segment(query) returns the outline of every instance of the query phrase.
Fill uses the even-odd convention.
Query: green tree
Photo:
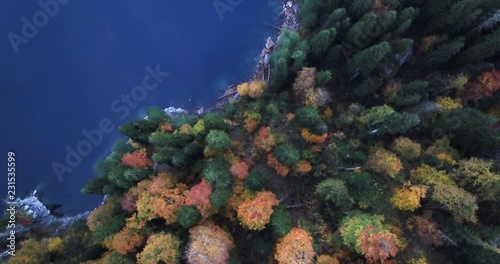
[[[248,177],[245,179],[244,183],[245,187],[251,190],[257,191],[261,191],[264,187],[266,182],[265,172],[262,170],[265,170],[258,167],[256,167],[251,170]]]
[[[348,202],[349,197],[347,188],[344,181],[337,179],[328,179],[323,181],[316,186],[316,194],[324,201],[333,203],[335,206],[340,207],[344,205]]]
[[[295,112],[295,118],[299,125],[306,128],[311,128],[315,126],[318,122],[321,122],[321,118],[317,110],[311,107],[301,107],[303,108],[298,108]]]
[[[300,159],[300,154],[299,152],[293,145],[285,143],[278,146],[274,149],[274,154],[275,156],[278,160],[286,165],[291,166],[295,165]]]
[[[445,208],[450,211],[454,220],[459,223],[466,221],[474,223],[477,222],[476,212],[478,208],[476,197],[464,190],[455,186],[451,185],[439,184],[434,185],[431,197],[431,200],[441,205]]]
[[[274,206],[273,212],[271,216],[271,226],[272,226],[275,233],[282,237],[286,235],[291,231],[292,227],[292,219],[290,214],[284,205],[281,204],[275,207]]]
[[[362,16],[366,13],[371,9],[373,5],[373,1],[371,0],[353,0],[351,5],[350,5],[348,9],[349,13],[349,16],[354,19],[356,19]]]
[[[220,187],[231,187],[233,183],[233,178],[229,172],[229,165],[224,159],[217,158],[208,162],[207,166],[203,170],[203,177],[211,184],[217,188]]]
[[[179,210],[177,213],[177,221],[182,227],[187,229],[193,227],[200,220],[201,216],[200,212],[195,207],[191,206],[187,206],[183,205]]]
[[[326,29],[322,30],[315,35],[310,41],[310,42],[312,49],[312,53],[317,59],[321,59],[325,55],[328,50],[333,44],[334,43],[337,32],[335,28],[330,28],[332,29]]]
[[[479,17],[482,13],[482,10],[479,8],[480,2],[475,0],[461,0],[455,2],[451,7],[449,11],[433,17],[429,23],[429,30],[433,32],[437,31],[449,33],[456,33],[460,31],[470,25],[474,23]]]
[[[205,130],[208,131],[213,130],[217,130],[228,131],[229,127],[226,123],[224,119],[219,114],[215,113],[209,113],[203,118]]]
[[[489,58],[500,53],[500,45],[497,44],[500,43],[500,29],[497,29],[482,38],[481,41],[467,48],[457,56],[456,60],[452,61],[458,64],[470,63],[475,62],[479,62]]]
[[[420,64],[421,68],[429,68],[437,66],[446,62],[451,59],[461,51],[464,46],[464,39],[462,36],[451,41],[438,45],[437,48],[427,54],[421,59]]]
[[[218,188],[215,188],[210,198],[211,203],[214,208],[220,208],[226,205],[226,204],[230,197],[232,193],[231,188],[227,187],[222,187]]]
[[[388,42],[381,42],[354,55],[352,59],[348,62],[347,66],[347,70],[350,74],[354,74],[359,70],[364,77],[368,77],[379,63],[380,63],[390,51],[390,47]]]
[[[232,142],[228,134],[223,131],[219,130],[211,130],[206,137],[206,142],[209,148],[216,151],[220,151],[222,152],[228,150],[231,146]]]
[[[361,214],[355,214],[351,216],[346,216],[341,220],[340,231],[343,242],[350,249],[354,250],[360,254],[365,254],[362,250],[360,237],[362,232],[368,227],[373,226],[376,231],[383,231],[383,226],[382,222],[384,217],[378,215],[374,215],[359,213]]]
[[[332,75],[331,71],[325,70],[323,70],[316,73],[316,83],[319,87],[323,87],[323,86],[327,85],[328,82],[332,79]]]
[[[164,110],[156,107],[149,107],[146,112],[147,114],[147,120],[149,121],[157,127],[164,123],[168,120],[167,116]]]
[[[493,170],[493,162],[473,157],[468,159],[462,160],[459,162],[459,166],[450,173],[451,176],[459,186],[476,195],[480,201],[489,200],[495,200],[500,198],[500,174],[494,173]]]
[[[318,22],[318,14],[320,10],[321,6],[321,2],[320,2],[313,0],[301,0],[301,10],[299,18],[300,20],[301,26],[305,28],[313,28]]]
[[[427,81],[417,80],[418,81],[413,81],[405,85],[398,91],[394,102],[397,107],[412,105],[427,99],[428,97],[427,88],[429,84]]]

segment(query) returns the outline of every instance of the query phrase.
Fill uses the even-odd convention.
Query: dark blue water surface
[[[75,149],[80,141],[87,139],[81,132],[99,128],[102,119],[110,120],[115,127],[127,121],[144,117],[146,108],[152,105],[160,107],[176,106],[191,109],[213,105],[215,100],[229,84],[235,84],[251,76],[258,56],[268,35],[274,31],[270,24],[277,24],[276,0],[242,1],[239,5],[224,13],[222,21],[214,6],[214,1],[184,0],[110,0],[106,1],[88,0],[59,0],[68,4],[60,6],[54,17],[50,17],[47,24],[39,28],[36,37],[26,39],[29,43],[19,43],[17,54],[9,39],[9,31],[22,37],[23,17],[33,22],[33,15],[42,9],[36,1],[1,0],[0,5],[0,75],[2,123],[0,134],[1,146],[0,161],[5,177],[0,176],[2,199],[6,190],[6,175],[7,151],[15,151],[17,158],[17,195],[22,196],[38,187],[50,202],[63,204],[65,209],[77,212],[95,207],[100,201],[100,197],[87,196],[80,193],[80,189],[93,175],[92,165],[110,150],[110,146],[120,136],[116,130],[104,135],[102,141],[95,145],[88,156],[84,157],[71,173],[64,173],[59,180],[52,167],[53,161],[66,165],[65,159],[69,148]],[[135,86],[142,84],[143,79],[148,73],[146,66],[156,68],[158,64],[161,71],[170,73],[156,89],[147,92],[145,99],[132,106],[127,106],[120,101],[115,107],[129,108],[130,112],[111,110],[113,101],[120,100],[122,95],[130,94]],[[237,1],[220,0],[221,3]]]

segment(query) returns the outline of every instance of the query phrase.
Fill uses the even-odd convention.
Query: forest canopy
[[[83,227],[71,228],[60,239],[41,234],[25,240],[17,256],[10,259],[9,263],[69,262],[74,263],[233,263],[500,263],[500,0],[459,0],[441,1],[419,0],[300,0],[300,31],[283,30],[270,59],[272,77],[269,83],[258,79],[238,85],[239,98],[204,116],[168,116],[158,108],[150,108],[150,118],[121,125],[120,131],[130,140],[115,143],[112,154],[95,165],[96,176],[83,189],[83,193],[108,195],[106,202],[92,213]]]

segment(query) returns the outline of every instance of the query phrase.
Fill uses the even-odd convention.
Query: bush
[[[290,144],[281,144],[274,149],[274,154],[277,159],[284,164],[290,166],[295,165],[300,159],[300,154],[298,150]]]
[[[177,220],[180,225],[184,228],[190,228],[194,226],[200,220],[201,216],[200,212],[195,207],[191,206],[187,206],[183,205],[179,210],[177,213]]]
[[[206,142],[208,146],[211,150],[220,151],[222,152],[228,150],[231,146],[232,142],[228,134],[223,131],[219,130],[211,130],[206,137]]]

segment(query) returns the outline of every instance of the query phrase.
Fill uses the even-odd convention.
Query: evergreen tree
[[[460,52],[464,46],[464,37],[459,37],[452,41],[447,42],[440,45],[434,50],[424,56],[421,60],[420,66],[422,67],[429,68],[437,66],[450,60],[454,56]]]
[[[320,10],[321,6],[321,2],[320,1],[312,0],[301,0],[301,5],[300,3],[301,8],[300,17],[299,15],[301,26],[307,29],[308,28],[313,28],[318,22],[318,14]]]
[[[347,65],[347,71],[352,74],[354,74],[359,71],[365,78],[368,77],[382,59],[388,54],[390,50],[390,45],[386,42],[382,42],[382,43],[375,45],[360,52],[355,55],[352,59]]]
[[[500,29],[497,29],[483,37],[481,41],[467,48],[462,52],[458,56],[454,62],[458,64],[477,62],[482,61],[500,53],[500,45],[498,45],[500,42]]]
[[[429,23],[430,27],[430,32],[440,31],[441,32],[448,32],[453,34],[458,32],[475,22],[478,19],[482,12],[482,10],[478,7],[481,1],[471,0],[460,0],[453,4],[450,9],[446,12],[440,14],[433,17]]]
[[[353,0],[351,5],[350,5],[348,9],[349,13],[349,16],[354,19],[358,19],[366,13],[372,8],[373,4],[373,0]]]
[[[337,33],[335,28],[330,28],[332,29],[326,29],[321,31],[312,38],[310,42],[312,49],[312,53],[317,59],[321,59],[326,53],[328,50],[333,44],[335,39],[336,33]]]
[[[399,107],[404,106],[412,105],[427,99],[428,97],[427,88],[428,86],[428,82],[419,80],[418,81],[414,81],[407,84],[402,87],[398,92],[395,99],[395,106]]]

